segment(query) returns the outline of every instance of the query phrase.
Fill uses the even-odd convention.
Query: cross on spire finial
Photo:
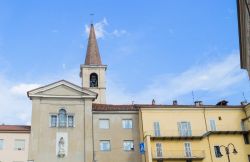
[[[90,16],[91,20],[90,21],[92,25],[93,23],[93,19],[95,14],[94,13],[90,13]]]

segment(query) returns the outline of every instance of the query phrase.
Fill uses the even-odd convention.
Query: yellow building
[[[140,137],[141,141],[144,141],[145,145],[145,153],[142,161],[151,162],[189,162],[193,161],[202,162],[227,162],[228,158],[225,149],[222,145],[227,146],[229,144],[230,160],[236,162],[249,162],[250,151],[249,138],[248,134],[250,129],[249,124],[250,106],[241,105],[239,106],[228,106],[224,100],[216,105],[203,105],[202,102],[196,102],[195,105],[179,105],[175,101],[173,105],[139,105]]]

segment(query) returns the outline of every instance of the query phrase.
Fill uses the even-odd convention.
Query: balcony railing
[[[200,160],[205,158],[205,151],[203,150],[193,150],[190,152],[185,152],[185,150],[169,150],[165,152],[161,153],[158,153],[158,155],[155,149],[154,151],[153,149],[152,154],[153,159],[157,160],[158,159],[176,160],[187,159],[193,159]]]
[[[245,131],[241,129],[243,128],[228,128],[228,126],[223,126],[219,125],[215,128],[217,129],[212,129],[208,128],[207,132],[204,128],[204,130],[193,130],[193,129],[189,131],[181,131],[177,129],[173,130],[160,130],[160,132],[156,133],[153,131],[145,131],[144,134],[146,135],[150,135],[152,139],[153,138],[197,138],[199,139],[205,137],[203,136],[207,136],[210,134],[239,134]]]

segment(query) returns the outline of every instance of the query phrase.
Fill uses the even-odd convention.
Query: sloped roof
[[[25,125],[0,125],[0,132],[30,132],[31,128],[31,126]]]
[[[122,105],[104,104],[99,104],[93,103],[92,106],[92,110],[95,111],[137,111],[141,108],[164,108],[168,109],[175,108],[181,108],[185,109],[192,108],[215,108],[213,109],[222,108],[243,108],[246,106],[240,105],[223,105],[225,106],[219,105],[204,105],[200,106],[190,105],[161,105],[143,104],[126,105]]]
[[[83,88],[68,81],[64,80],[61,80],[56,82],[40,87],[35,89],[27,92],[27,94],[29,98],[34,97],[51,97],[68,98],[96,98],[98,94],[95,92],[88,90],[90,89],[84,88]],[[67,87],[71,89],[80,93],[80,95],[72,96],[68,96],[63,94],[54,96],[50,95],[42,94],[44,92],[57,87],[62,86],[62,85]]]
[[[102,65],[101,59],[98,46],[95,33],[94,26],[95,25],[91,24],[90,29],[90,31],[89,36],[87,49],[85,61],[85,65]]]
[[[92,110],[95,111],[138,111],[138,109],[133,105],[120,105],[104,104],[92,104]]]

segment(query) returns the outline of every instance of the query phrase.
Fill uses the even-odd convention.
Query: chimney
[[[199,107],[203,105],[203,102],[201,101],[195,101],[194,103],[196,107]]]
[[[174,106],[178,105],[178,101],[177,100],[173,100],[173,104]]]
[[[155,100],[153,98],[152,103],[152,105],[155,105]]]
[[[223,100],[221,101],[220,101],[215,105],[220,106],[227,106],[228,102],[229,101]]]

